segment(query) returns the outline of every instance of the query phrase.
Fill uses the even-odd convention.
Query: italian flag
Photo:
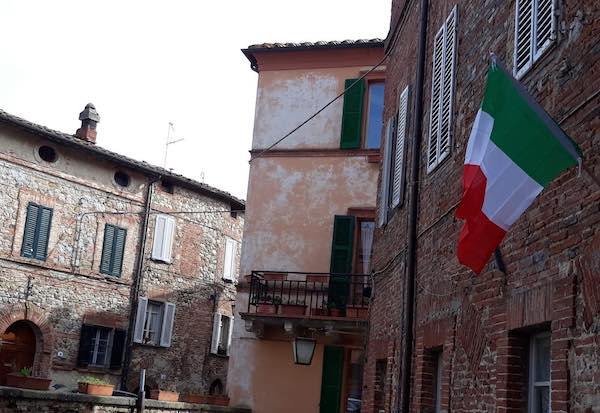
[[[564,170],[581,162],[581,151],[527,92],[494,58],[489,70],[484,98],[473,125],[466,152],[463,181],[464,191],[456,216],[466,221],[460,234],[457,253],[459,262],[471,268],[478,275],[511,226],[533,202],[543,189]]]

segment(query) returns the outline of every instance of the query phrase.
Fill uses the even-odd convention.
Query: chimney
[[[95,143],[97,134],[96,129],[97,123],[101,120],[96,110],[94,105],[92,103],[88,103],[83,111],[79,114],[79,118],[81,121],[81,126],[76,132],[76,136],[83,140],[93,143]]]

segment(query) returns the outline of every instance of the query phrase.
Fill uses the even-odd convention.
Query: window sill
[[[210,353],[211,355],[216,357],[218,358],[225,359],[229,359],[230,356],[226,354]]]
[[[115,369],[111,369],[107,367],[93,367],[89,366],[87,367],[78,367],[74,369],[78,371],[78,372],[85,373],[107,374],[118,376],[121,375],[121,368]]]
[[[381,154],[379,153],[375,154],[369,154],[367,155],[367,159],[368,163],[380,163],[381,159]]]

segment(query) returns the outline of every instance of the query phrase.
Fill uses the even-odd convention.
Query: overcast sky
[[[168,123],[173,121],[175,128],[172,138],[185,138],[182,142],[170,146],[167,167],[194,179],[201,180],[242,198],[246,197],[249,151],[251,142],[257,78],[240,49],[254,43],[351,39],[385,37],[389,26],[390,0],[307,0],[297,1],[275,0],[203,1],[166,0],[162,1],[0,0],[0,109],[64,132],[74,133],[79,126],[78,114],[88,102],[94,103],[100,115],[97,143],[111,150],[162,166]]]

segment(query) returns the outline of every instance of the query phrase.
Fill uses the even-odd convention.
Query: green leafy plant
[[[107,381],[96,377],[90,376],[85,376],[79,380],[80,383],[84,383],[102,385],[106,385],[111,384]]]
[[[31,377],[32,375],[32,368],[30,367],[23,367],[19,372],[20,375],[24,377]]]

